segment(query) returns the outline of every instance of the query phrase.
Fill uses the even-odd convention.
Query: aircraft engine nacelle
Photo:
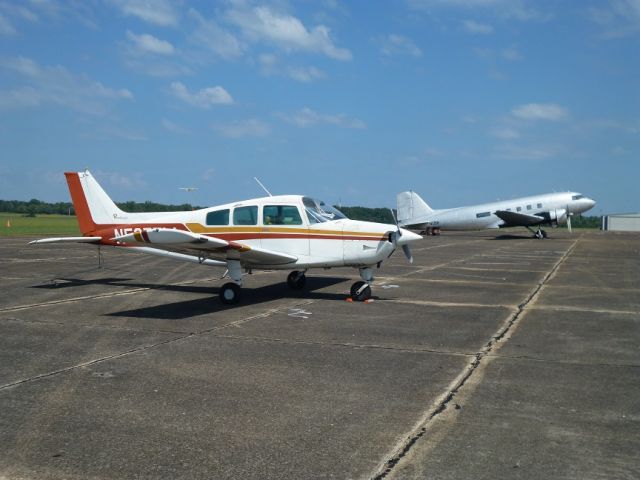
[[[552,225],[555,224],[555,225],[562,224],[566,223],[567,219],[567,210],[565,209],[554,209],[556,210],[551,210],[549,213],[549,220]]]

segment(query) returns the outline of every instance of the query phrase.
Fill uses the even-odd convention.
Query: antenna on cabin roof
[[[254,177],[254,179],[260,186],[269,196],[274,196],[269,191],[260,181],[257,177]]]

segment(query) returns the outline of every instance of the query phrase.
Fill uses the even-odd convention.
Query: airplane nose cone
[[[405,229],[401,229],[402,236],[398,239],[398,244],[402,245],[407,244],[413,243],[417,241],[422,240],[422,236]]]
[[[596,201],[592,199],[589,198],[588,200],[588,204],[587,204],[589,209],[592,208],[596,205]]]

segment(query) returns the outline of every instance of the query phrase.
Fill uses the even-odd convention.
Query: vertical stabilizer
[[[407,224],[420,223],[420,217],[428,216],[433,213],[433,211],[418,194],[412,191],[408,191],[397,194],[397,208],[398,222],[401,224]]]
[[[82,234],[85,235],[94,232],[102,226],[116,223],[115,221],[116,217],[126,215],[123,211],[119,209],[94,178],[88,170],[84,172],[66,172],[65,174],[74,207]]]

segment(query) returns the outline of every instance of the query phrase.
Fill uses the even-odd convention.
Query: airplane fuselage
[[[419,228],[430,227],[439,228],[443,230],[471,230],[493,228],[500,228],[512,226],[497,216],[494,212],[501,211],[506,211],[529,215],[539,215],[544,216],[551,213],[549,224],[565,223],[567,215],[582,213],[593,206],[593,201],[575,192],[563,192],[538,195],[457,208],[433,210],[429,213],[400,221],[401,226]]]

